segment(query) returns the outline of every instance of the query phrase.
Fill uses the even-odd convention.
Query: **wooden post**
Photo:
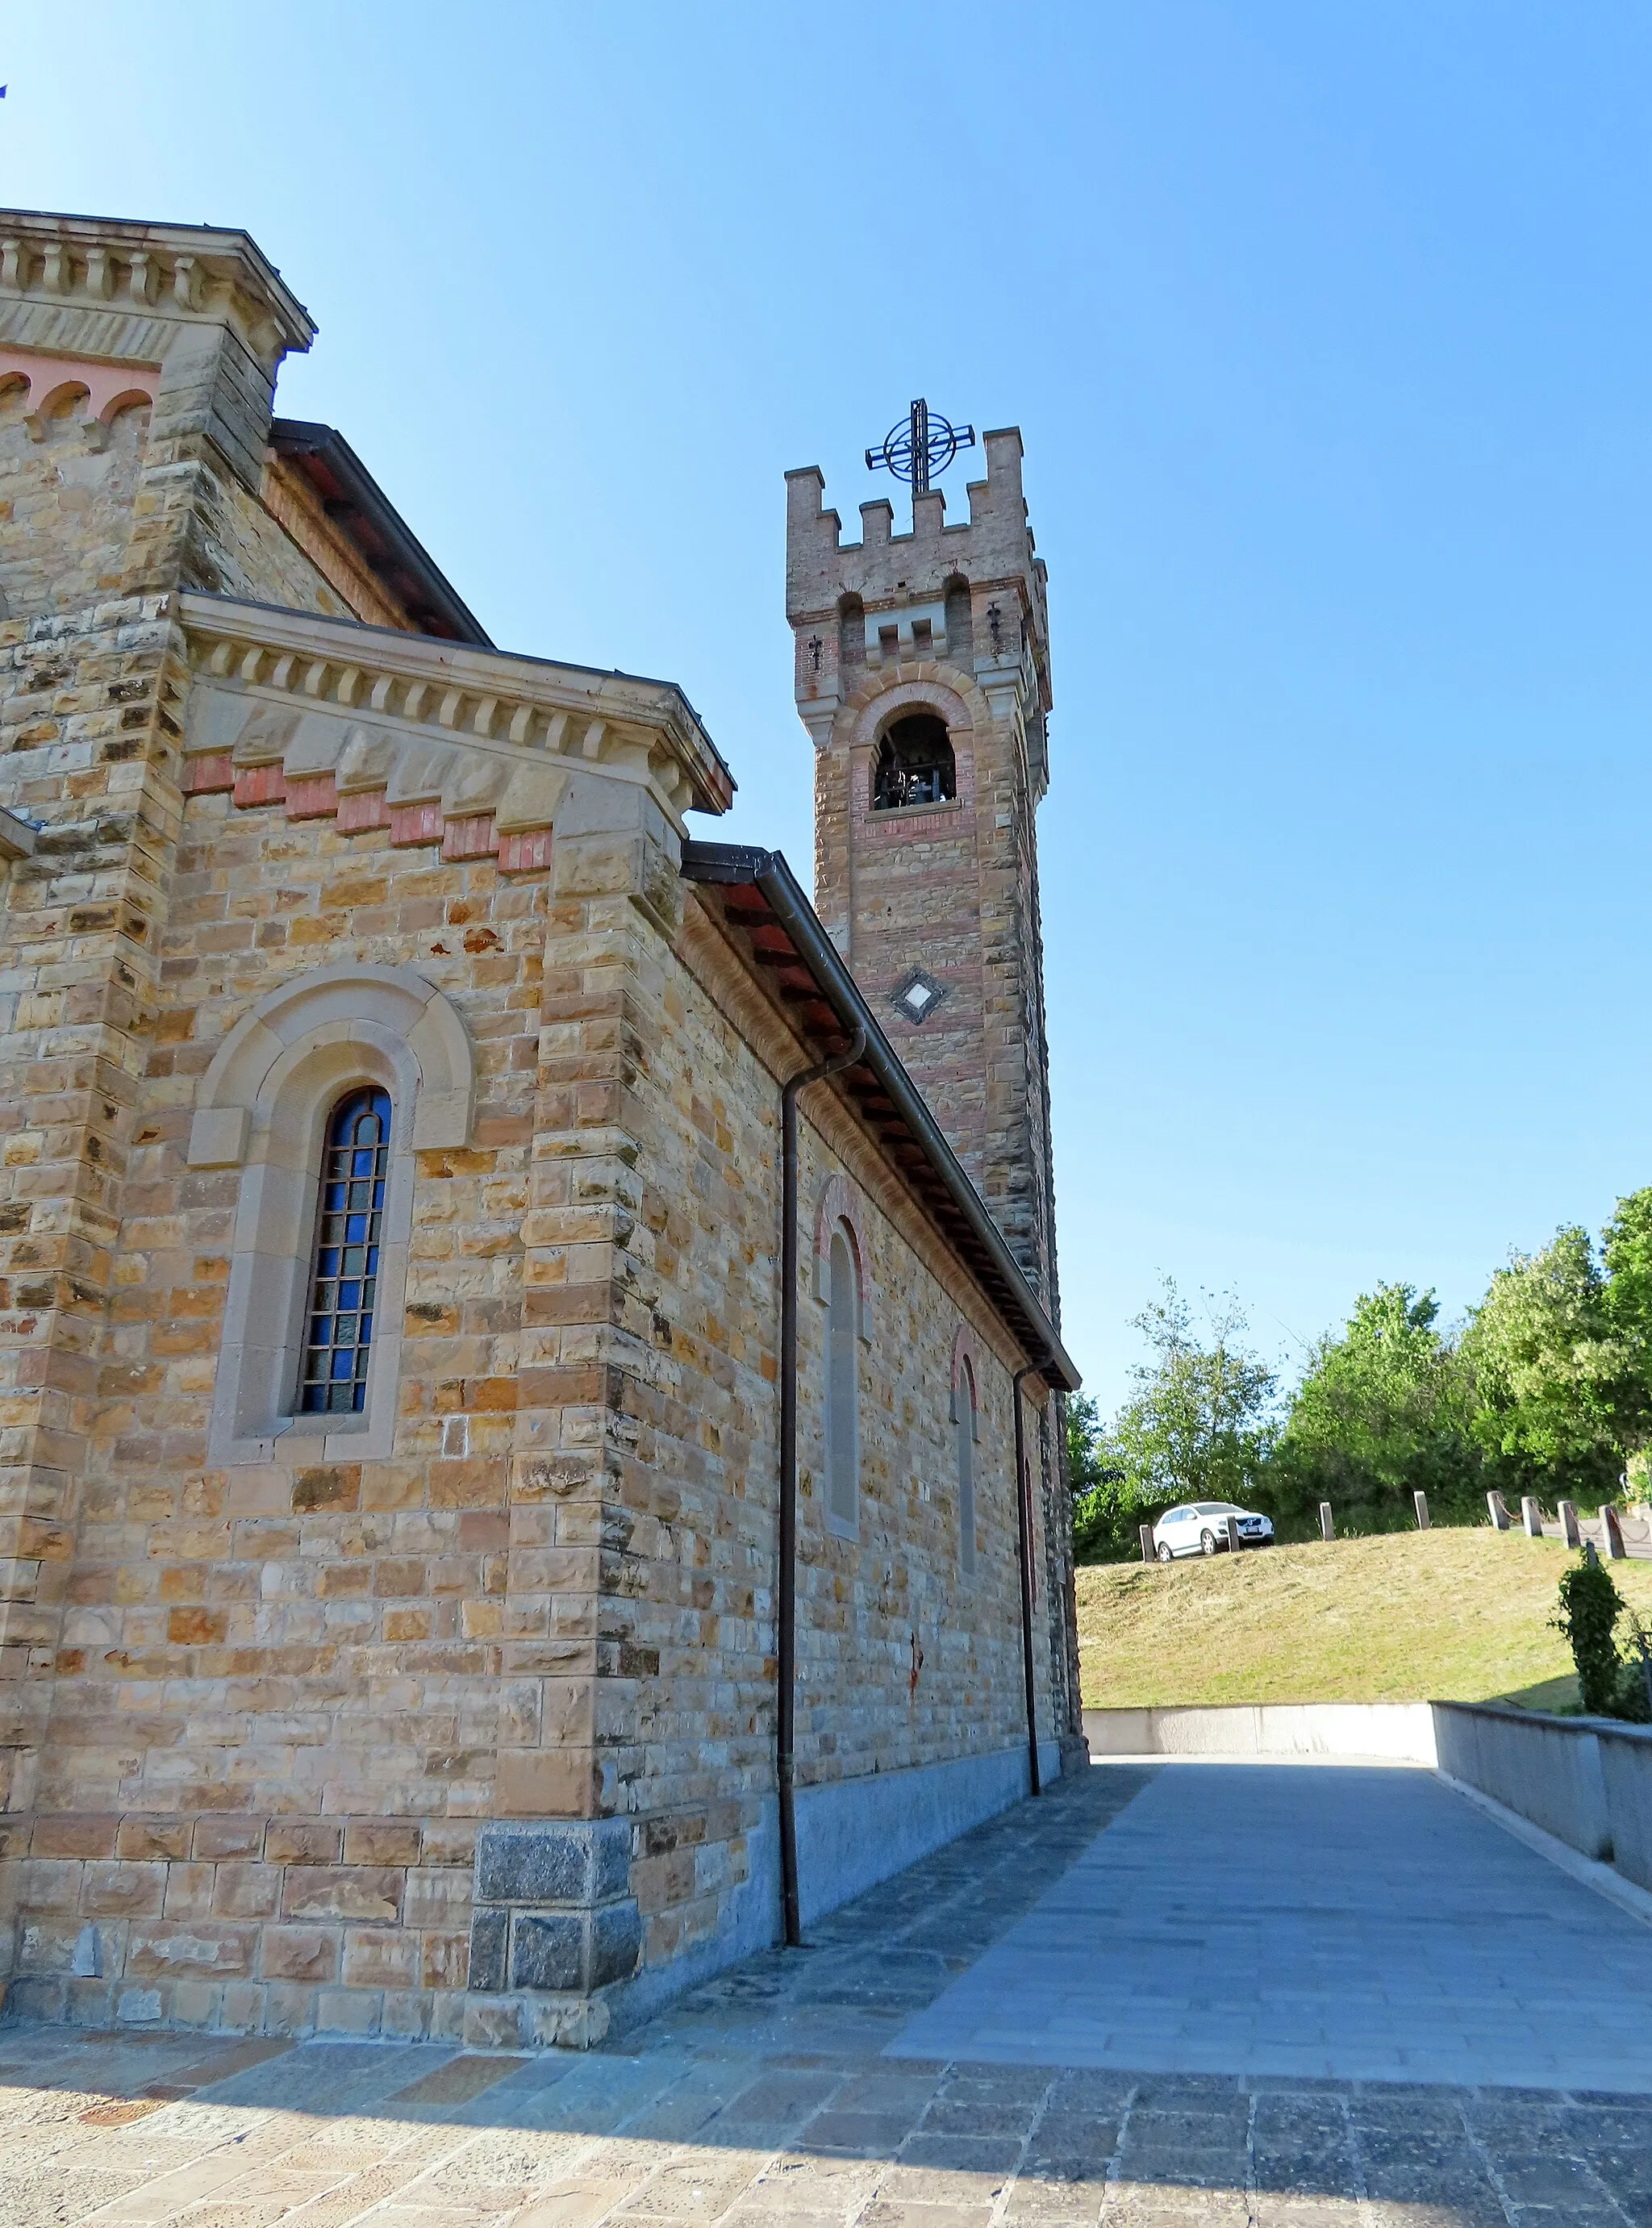
[[[1429,1530],[1431,1523],[1426,1495],[1425,1492],[1419,1490],[1412,1493],[1418,1528],[1422,1531]]]
[[[1506,1532],[1510,1528],[1511,1520],[1510,1513],[1501,1492],[1494,1489],[1488,1491],[1486,1497],[1491,1524],[1498,1532]]]
[[[1606,1554],[1609,1559],[1623,1559],[1627,1553],[1617,1509],[1610,1504],[1604,1504],[1600,1510]]]
[[[1144,1563],[1153,1563],[1156,1559],[1152,1526],[1144,1523],[1139,1526],[1138,1530],[1142,1558]]]
[[[1557,1512],[1560,1523],[1565,1544],[1570,1548],[1578,1548],[1581,1544],[1581,1536],[1575,1504],[1571,1500],[1561,1500],[1557,1504]]]
[[[1333,1541],[1335,1536],[1332,1504],[1328,1501],[1322,1501],[1319,1505],[1319,1520],[1322,1540],[1329,1542]]]
[[[1231,1553],[1239,1553],[1240,1547],[1240,1543],[1238,1518],[1230,1514],[1226,1519],[1226,1527],[1228,1547]]]
[[[1540,1503],[1534,1496],[1526,1495],[1521,1498],[1522,1520],[1527,1537],[1542,1538],[1543,1531]]]

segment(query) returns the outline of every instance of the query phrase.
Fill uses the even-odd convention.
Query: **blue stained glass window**
[[[389,1094],[374,1086],[355,1089],[336,1105],[330,1120],[323,1155],[310,1311],[299,1388],[300,1412],[350,1413],[364,1409],[372,1335],[392,1112]]]

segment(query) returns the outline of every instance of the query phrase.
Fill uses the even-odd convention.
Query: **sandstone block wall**
[[[190,797],[177,836],[150,1054],[136,1096],[104,1330],[85,1401],[86,1443],[36,1781],[12,1825],[21,2002],[68,2015],[522,2037],[524,1993],[611,1980],[617,1941],[652,1968],[715,1939],[749,1875],[750,1836],[772,1783],[778,1088],[786,1037],[707,923],[654,920],[637,902],[633,847],[573,836],[551,872],[513,881],[488,860],[444,862],[438,849],[210,795]],[[478,1052],[472,1145],[419,1156],[394,1446],[384,1461],[214,1469],[206,1450],[238,1172],[190,1169],[185,1154],[197,1083],[232,1023],[270,983],[346,951],[369,963],[413,964],[452,999]],[[848,1112],[824,1091],[805,1128],[804,1220],[833,1176],[854,1188],[874,1297],[862,1380],[860,1537],[835,1538],[819,1520],[823,1309],[804,1300],[800,1774],[806,1783],[1015,1745],[1023,1729],[1007,1341]],[[478,1825],[555,1816],[615,1820],[626,1834],[626,1892],[594,1946],[592,1924],[471,1884]],[[981,1354],[976,1577],[961,1577],[951,1389],[953,1346],[967,1320]]]
[[[50,1660],[85,1472],[86,1410],[113,1275],[121,1186],[159,1006],[158,955],[172,896],[188,669],[174,598],[181,582],[234,580],[253,597],[337,608],[321,575],[267,518],[255,523],[275,362],[308,332],[294,304],[277,303],[286,338],[240,287],[247,273],[232,253],[212,280],[141,226],[116,231],[118,253],[89,238],[67,246],[48,228],[0,241],[0,746],[6,803],[42,826],[35,855],[10,881],[0,942],[0,1075],[6,1090],[3,1220],[9,1309],[0,1320],[0,1378],[7,1431],[0,1444],[0,1684],[8,1698],[0,1765],[26,1807],[37,1767],[38,1681]]]

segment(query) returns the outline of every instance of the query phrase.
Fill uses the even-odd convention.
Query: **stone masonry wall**
[[[0,618],[22,620],[78,611],[120,595],[125,580],[136,496],[148,437],[150,410],[141,405],[117,416],[102,450],[93,448],[78,424],[67,416],[48,420],[44,440],[31,439],[24,422],[30,396],[21,382],[0,387]]]
[[[735,959],[703,932],[688,938],[695,974],[667,968],[650,987],[650,1027],[637,1062],[632,1106],[641,1181],[629,1253],[629,1296],[646,1332],[630,1358],[621,1409],[637,1433],[618,1469],[631,1571],[612,1604],[620,1651],[637,1669],[632,1720],[619,1730],[614,1779],[644,1827],[632,1884],[647,1919],[650,1962],[708,1938],[727,1919],[727,1893],[746,1877],[748,1836],[773,1785],[773,1580],[778,1303],[777,1284],[779,1081],[801,1056],[741,979]],[[956,1264],[924,1230],[899,1179],[829,1088],[803,1100],[801,1206],[798,1777],[802,1786],[1010,1746],[1025,1735],[1008,1373],[993,1346],[1014,1352]],[[860,1538],[834,1537],[822,1521],[823,1308],[813,1296],[816,1205],[832,1176],[848,1177],[862,1207],[874,1296],[871,1346],[861,1355]],[[959,1576],[955,1438],[949,1412],[953,1342],[969,1319],[984,1356],[976,1478],[978,1572]]]
[[[21,2007],[81,2018],[531,2039],[522,1962],[474,1976],[473,1860],[490,1821],[579,1816],[622,1825],[645,1964],[655,1968],[715,1937],[750,1870],[750,1834],[772,1784],[778,1075],[788,1068],[786,1033],[702,922],[682,958],[634,894],[566,887],[632,876],[636,848],[571,836],[552,876],[506,880],[490,861],[445,862],[432,848],[195,796],[177,838],[151,1053],[137,1098],[106,1341],[86,1399],[85,1473],[38,1784],[12,1827]],[[419,1156],[398,1433],[386,1461],[213,1470],[204,1450],[237,1172],[188,1169],[182,1156],[196,1081],[233,1020],[273,983],[343,954],[417,966],[454,1001],[478,1050],[481,1076],[472,1148]],[[817,1521],[821,1308],[804,1300],[800,1760],[804,1783],[1013,1745],[1022,1735],[1008,1382],[989,1316],[840,1101],[817,1090],[804,1127],[804,1277],[819,1187],[847,1175],[870,1245],[874,1330],[862,1378],[862,1518],[858,1542],[829,1538]],[[952,1343],[967,1313],[981,1358],[977,1578],[959,1580],[950,1386]]]
[[[215,592],[336,617],[359,617],[373,623],[394,623],[381,598],[347,600],[256,496],[236,480],[227,479],[215,487],[211,538],[212,574],[194,583]]]
[[[178,750],[188,676],[169,599],[180,580],[224,578],[210,550],[235,544],[234,578],[247,593],[265,599],[322,594],[321,579],[276,531],[221,533],[213,518],[245,519],[246,495],[233,464],[251,465],[268,426],[270,381],[227,329],[24,299],[0,299],[0,336],[36,349],[88,348],[163,365],[153,402],[118,411],[100,443],[75,406],[43,415],[25,407],[57,375],[58,357],[28,355],[29,386],[10,375],[0,389],[0,791],[7,805],[42,824],[35,856],[11,875],[0,941],[0,1076],[5,1085],[3,1195],[7,1313],[0,1316],[0,1770],[20,1802],[31,1802],[42,1679],[48,1672],[85,1458],[84,1410],[108,1298],[120,1187],[157,1008],[156,969],[173,886],[173,844],[182,813]]]
[[[138,1720],[81,1719],[82,1743],[47,1734],[56,1680],[115,1676],[98,1622],[131,1610],[133,1640],[161,1646],[172,1674],[196,1666],[246,1583],[227,1571],[191,1582],[230,1546],[227,1511],[189,1472],[189,1392],[202,1378],[200,1285],[212,1285],[216,1247],[209,1229],[187,1267],[192,1287],[134,1359],[136,1288],[129,1235],[147,1213],[142,1189],[151,1091],[166,1094],[176,1025],[163,979],[175,900],[196,897],[174,850],[183,817],[178,752],[189,679],[170,599],[179,581],[234,585],[253,598],[337,609],[318,573],[251,504],[268,422],[271,377],[227,326],[117,305],[85,307],[25,293],[0,300],[0,336],[33,351],[0,398],[0,795],[42,826],[35,853],[9,877],[0,934],[0,1859],[22,1860],[40,1804],[102,1802],[120,1775],[142,1775],[151,1745]],[[101,438],[74,404],[44,415],[28,407],[52,383],[61,349],[163,367],[142,376],[156,400],[118,411]],[[195,1817],[165,1822],[168,1806],[151,1784],[138,1799],[155,1848],[120,1842],[122,1858],[195,1861]],[[10,1967],[16,1903],[61,1911],[66,1880],[5,1862],[2,1970]],[[114,1861],[117,1844],[95,1820],[42,1841],[41,1864]],[[100,1916],[160,1914],[137,1879],[85,1892]],[[227,1685],[200,1750],[206,1777],[221,1759],[235,1700]],[[220,1854],[262,1861],[264,1823],[229,1837]],[[149,1528],[177,1516],[170,1562],[148,1565]],[[199,1914],[201,1889],[180,1877],[170,1917]],[[64,1961],[24,1932],[23,1961],[55,1972]],[[262,924],[262,964],[288,941],[285,920]],[[237,1969],[228,1949],[202,1953],[218,1985]],[[316,1489],[324,1502],[353,1499],[351,1482],[330,1476]],[[64,1642],[63,1618],[84,1610],[91,1638]],[[199,1724],[168,1727],[176,1764]],[[118,1583],[103,1558],[139,1557]],[[220,1909],[253,1894],[241,1875]],[[231,928],[218,951],[240,949]]]
[[[279,807],[238,812],[215,796],[191,800],[182,832],[159,972],[163,991],[115,1243],[109,1333],[97,1377],[84,1495],[35,1807],[45,1816],[21,1876],[22,1973],[64,1975],[74,1957],[65,1865],[144,1853],[131,1878],[94,1869],[82,1880],[75,1924],[100,1924],[102,1972],[71,1991],[140,2016],[154,1996],[166,2016],[283,2024],[430,2028],[432,1993],[464,1987],[474,1819],[489,1814],[496,1752],[539,1733],[541,1684],[502,1676],[497,1639],[521,1302],[521,1221],[535,1086],[545,888],[497,885],[492,865],[444,864],[429,846],[392,851],[383,831],[342,838],[330,822],[288,823]],[[420,1156],[395,1459],[383,1463],[208,1471],[205,1444],[238,1171],[189,1171],[182,1159],[195,1086],[218,1041],[254,995],[346,947],[366,959],[412,958],[455,998],[477,1047],[481,1100],[471,1149]],[[133,1942],[103,1922],[143,1919]],[[323,2003],[327,1987],[367,1991]]]

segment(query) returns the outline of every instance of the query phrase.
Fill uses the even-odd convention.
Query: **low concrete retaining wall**
[[[1596,1734],[1616,1867],[1628,1879],[1652,1889],[1652,1730],[1600,1726]]]
[[[1594,1722],[1560,1719],[1508,1707],[1446,1703],[1435,1706],[1437,1749],[1440,1770],[1497,1801],[1592,1859],[1610,1859],[1612,1837]]]
[[[1503,1706],[1442,1703],[1432,1705],[1439,1768],[1592,1859],[1613,1862],[1625,1878],[1652,1890],[1652,1731],[1604,1719],[1555,1718]]]
[[[1085,1711],[1083,1725],[1093,1755],[1346,1756],[1434,1765],[1436,1757],[1431,1706],[1418,1704],[1246,1705],[1208,1707],[1172,1706]]]

